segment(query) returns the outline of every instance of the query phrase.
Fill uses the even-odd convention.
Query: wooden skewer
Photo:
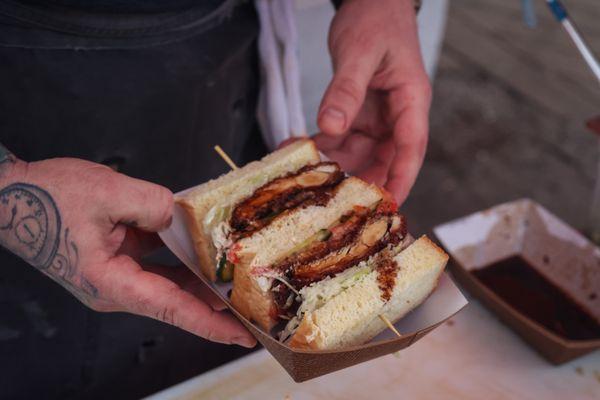
[[[215,145],[217,146],[214,146],[215,151],[219,154],[228,165],[234,170],[238,169],[238,167],[233,161],[222,149],[219,145]]]
[[[219,145],[215,145],[217,146],[214,146],[215,151],[219,154],[228,165],[234,170],[238,169],[238,167],[233,161],[222,149]],[[395,333],[398,337],[402,337],[402,336],[397,330],[394,326],[385,315],[382,314],[378,316],[387,326],[387,327]]]
[[[379,317],[387,326],[390,330],[394,332],[398,337],[403,337],[385,315],[381,314],[380,313]]]

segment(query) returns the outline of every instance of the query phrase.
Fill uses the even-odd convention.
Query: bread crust
[[[176,203],[181,206],[184,212],[186,225],[191,238],[197,256],[200,269],[203,275],[212,281],[216,281],[216,275],[214,247],[208,236],[203,232],[202,223],[203,217],[197,216],[198,212],[197,208],[184,199],[176,199]]]
[[[251,269],[245,259],[244,262],[235,266],[234,273],[234,283],[231,296],[231,301],[234,307],[246,318],[257,323],[262,329],[269,333],[276,323],[276,319],[274,318],[275,306],[271,291],[263,292],[256,280],[250,273]]]
[[[300,350],[317,350],[322,349],[322,339],[319,335],[319,330],[318,326],[313,319],[313,315],[305,317],[294,334],[290,339],[288,343],[289,347]]]

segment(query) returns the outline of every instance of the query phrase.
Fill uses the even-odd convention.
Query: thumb
[[[171,191],[166,188],[156,184],[126,176],[122,174],[118,174],[111,183],[114,189],[109,192],[111,197],[106,206],[110,221],[112,224],[121,223],[147,231],[155,232],[167,228],[171,222],[173,211],[173,195]]]
[[[332,56],[335,72],[321,103],[317,122],[320,129],[323,133],[331,135],[341,135],[350,127],[362,105],[365,98],[368,85],[378,66],[380,58],[376,51],[361,51],[361,47],[351,43],[351,49],[347,51],[332,52]]]

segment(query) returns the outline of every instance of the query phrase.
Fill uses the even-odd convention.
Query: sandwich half
[[[218,178],[203,184],[182,197],[176,198],[176,202],[182,207],[185,212],[187,226],[191,236],[201,269],[204,275],[214,282],[217,277],[217,268],[222,255],[230,241],[227,236],[231,230],[230,225],[232,209],[239,203],[253,194],[256,189],[277,178],[294,173],[303,168],[320,162],[320,156],[313,142],[309,140],[300,140],[294,143],[268,155],[259,161],[252,162],[241,168],[230,172]]]
[[[379,316],[384,315],[389,320],[395,322],[422,303],[435,288],[448,259],[447,255],[424,235],[409,245],[409,239],[392,251],[387,250],[367,261],[359,264],[338,275],[303,288],[299,292],[301,304],[296,315],[288,324],[282,335],[284,339],[291,336],[288,342],[290,347],[302,349],[335,349],[366,343],[387,327]]]

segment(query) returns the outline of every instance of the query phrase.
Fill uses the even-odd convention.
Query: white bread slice
[[[291,347],[301,349],[333,349],[362,344],[370,340],[387,327],[378,316],[383,314],[391,321],[395,322],[424,301],[435,288],[448,259],[448,255],[426,237],[422,236],[407,248],[394,257],[399,268],[397,273],[396,282],[391,299],[385,303],[381,298],[381,293],[377,283],[377,271],[371,272],[354,285],[343,291],[312,312],[305,314],[297,330],[288,343]]]
[[[295,172],[306,165],[318,163],[320,159],[318,151],[311,140],[300,140],[270,154],[259,161],[252,162],[241,168],[230,172],[216,179],[207,182],[185,195],[174,200],[185,210],[186,221],[203,274],[214,282],[216,279],[215,250],[209,233],[205,230],[204,223],[207,214],[212,208],[234,204],[251,195],[256,189],[274,179],[291,172]]]
[[[304,242],[320,230],[334,225],[341,217],[355,206],[369,207],[374,205],[386,196],[381,189],[354,177],[349,177],[339,184],[334,195],[329,201],[326,207],[318,206],[310,206],[298,209],[282,215],[266,227],[250,236],[239,241],[235,244],[240,248],[237,252],[240,262],[235,264],[234,275],[234,284],[231,297],[232,303],[237,310],[248,319],[256,321],[267,333],[277,321],[273,318],[274,306],[269,284],[260,286],[258,279],[264,279],[252,274],[252,270],[257,267],[269,267],[275,262],[287,256],[289,252]]]

